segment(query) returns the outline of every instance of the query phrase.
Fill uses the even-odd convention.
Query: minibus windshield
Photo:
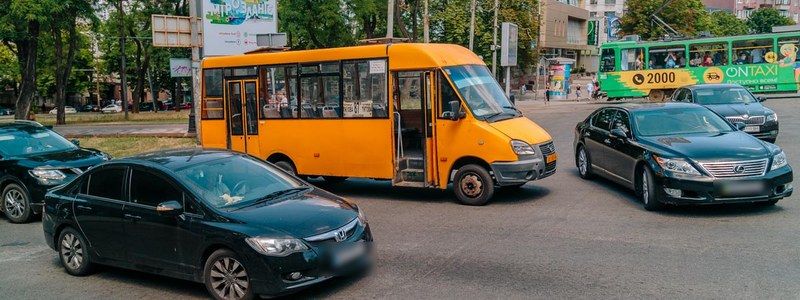
[[[492,76],[487,67],[482,65],[465,65],[461,66],[445,67],[445,71],[457,88],[458,92],[465,101],[474,116],[479,119],[491,121],[497,121],[516,117],[521,115],[519,112],[507,98],[497,82]]]

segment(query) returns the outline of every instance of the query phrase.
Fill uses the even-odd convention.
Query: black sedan
[[[66,271],[74,275],[87,275],[94,264],[106,264],[204,283],[212,296],[217,299],[249,299],[257,295],[279,295],[292,292],[340,274],[361,271],[370,264],[371,233],[363,212],[354,204],[308,184],[272,165],[246,155],[222,151],[188,149],[153,153],[107,162],[92,169],[71,182],[48,193],[44,210],[43,225],[46,241],[57,252]]]
[[[91,167],[111,158],[104,153],[94,149],[79,148],[76,141],[70,142],[55,132],[35,122],[27,121],[15,121],[10,123],[0,124],[0,188],[2,192],[0,200],[0,208],[11,222],[18,223],[28,222],[42,212],[41,208],[45,194],[48,189],[68,182]]]
[[[696,103],[707,107],[725,118],[732,123],[745,123],[744,131],[773,144],[776,140],[779,130],[778,117],[776,113],[762,104],[765,99],[761,97],[757,98],[748,90],[741,85],[731,84],[705,84],[688,86],[676,90],[672,97],[672,101],[681,102]]]
[[[608,107],[598,109],[576,127],[574,144],[577,168],[581,177],[587,179],[595,174],[600,175],[634,190],[648,210],[662,209],[664,203],[679,204],[707,204],[741,202],[757,202],[771,206],[781,199],[791,195],[793,175],[784,152],[776,145],[761,141],[740,130],[746,126],[740,122],[733,126],[711,110],[699,105],[679,103]]]

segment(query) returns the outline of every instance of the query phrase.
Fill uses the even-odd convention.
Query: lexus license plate
[[[746,126],[744,129],[745,132],[752,133],[759,132],[760,130],[760,126]]]
[[[721,186],[721,193],[725,196],[752,196],[760,194],[765,191],[765,186],[763,182],[757,181],[743,181],[741,182],[727,182]]]

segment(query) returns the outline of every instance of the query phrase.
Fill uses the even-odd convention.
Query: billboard
[[[239,54],[257,49],[257,35],[277,32],[277,5],[276,0],[203,0],[202,10],[204,47],[204,55],[209,56]]]
[[[518,37],[518,28],[516,24],[511,23],[507,22],[503,22],[501,28],[501,66],[517,66]]]

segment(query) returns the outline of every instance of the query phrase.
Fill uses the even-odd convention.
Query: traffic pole
[[[202,145],[200,121],[197,115],[200,115],[201,103],[200,58],[200,48],[198,18],[198,6],[196,0],[189,0],[190,8],[190,14],[192,55],[191,59],[192,73],[192,98],[193,106],[190,112],[189,118],[188,133],[195,133],[197,142]]]

